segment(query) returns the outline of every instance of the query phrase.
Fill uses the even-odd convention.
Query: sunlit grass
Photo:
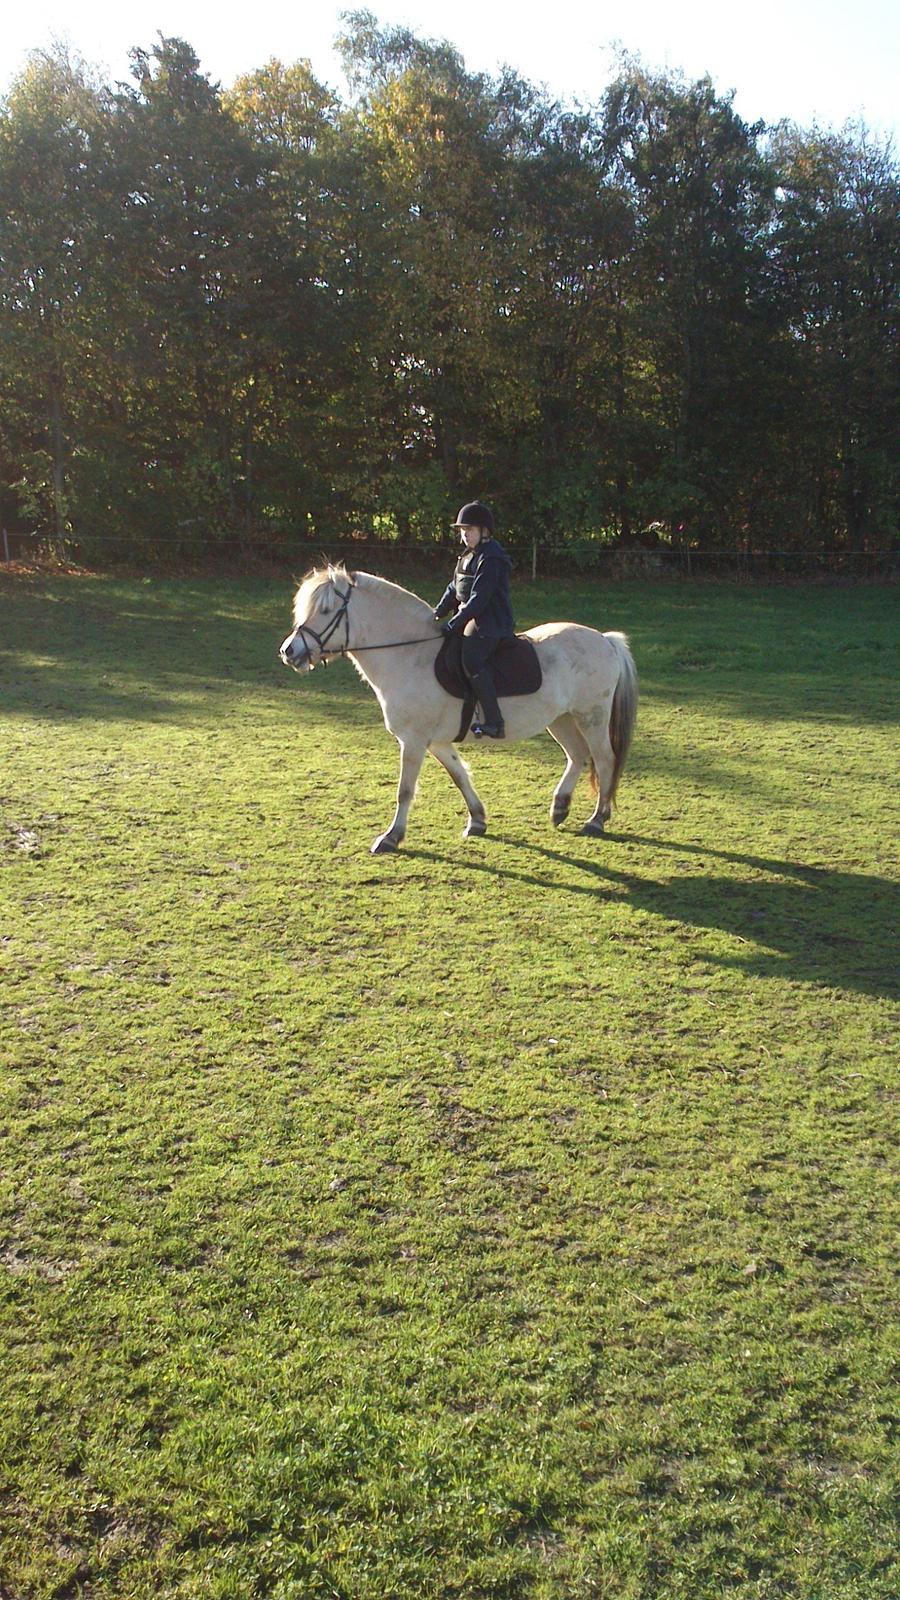
[[[471,757],[491,826],[487,840],[462,842],[462,801],[434,762],[425,770],[402,853],[373,860],[367,848],[391,816],[398,758],[369,692],[346,664],[301,682],[275,660],[289,621],[290,585],[71,578],[8,580],[0,590],[2,1007],[0,1587],[12,1597],[354,1597],[486,1596],[621,1600],[893,1600],[900,1582],[891,1509],[898,1473],[895,1427],[894,1035],[896,640],[891,593],[874,589],[519,586],[521,623],[563,616],[629,632],[644,686],[638,732],[610,838],[597,843],[575,832],[593,802],[579,792],[569,827],[554,833],[545,819],[561,761],[550,740]]]

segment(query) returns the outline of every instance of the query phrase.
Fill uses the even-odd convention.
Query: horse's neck
[[[414,595],[387,581],[363,574],[357,574],[356,609],[349,653],[358,671],[374,690],[383,706],[393,702],[408,686],[411,674],[417,670],[414,659],[419,654],[412,641],[428,640],[434,628],[431,607]]]
[[[397,642],[407,638],[421,637],[431,616],[431,608],[417,596],[385,580],[366,574],[357,574],[357,591],[359,599],[365,602],[358,609],[360,629],[359,643],[369,644]]]

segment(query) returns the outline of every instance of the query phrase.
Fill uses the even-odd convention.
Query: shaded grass
[[[869,589],[550,585],[519,594],[522,624],[561,615],[630,633],[645,697],[613,837],[599,844],[545,823],[560,756],[549,740],[472,756],[492,834],[463,844],[459,797],[436,767],[424,774],[404,852],[385,861],[366,852],[391,815],[397,760],[369,693],[346,665],[300,682],[274,660],[288,623],[289,585],[21,579],[0,589],[3,710],[0,845],[2,1042],[0,1582],[12,1596],[463,1596],[867,1600],[895,1595],[895,1131],[891,1110],[897,909],[893,767],[897,641],[889,592]]]

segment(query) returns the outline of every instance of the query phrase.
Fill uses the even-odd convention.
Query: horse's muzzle
[[[280,648],[279,655],[282,662],[296,671],[301,672],[311,666],[311,656],[307,647],[303,645],[295,652],[294,642],[288,641]]]

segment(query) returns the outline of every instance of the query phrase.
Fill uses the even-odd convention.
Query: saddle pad
[[[536,650],[531,641],[519,635],[510,640],[500,642],[491,657],[489,665],[493,675],[497,697],[504,698],[535,693],[541,688],[542,672]],[[472,694],[471,685],[461,669],[462,641],[460,635],[451,635],[444,640],[435,660],[434,668],[436,677],[443,688],[455,698],[463,700]]]

